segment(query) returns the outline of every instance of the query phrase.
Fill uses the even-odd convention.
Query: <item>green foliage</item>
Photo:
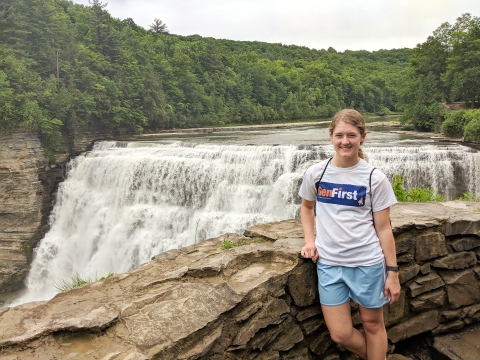
[[[446,120],[442,124],[441,128],[441,132],[447,136],[452,137],[459,137],[463,136],[464,130],[467,120],[465,117],[465,110],[458,110],[456,111],[446,112],[444,116]]]
[[[480,18],[472,16],[467,13],[457,19],[455,24],[444,23],[423,43],[418,45],[414,50],[410,60],[410,66],[405,72],[405,79],[399,93],[399,108],[404,111],[403,118],[403,123],[412,125],[416,130],[425,131],[441,131],[450,136],[458,136],[463,132],[461,128],[467,123],[458,124],[450,117],[442,112],[438,104],[445,101],[463,101],[469,108],[474,108],[480,100]],[[445,115],[447,123],[441,127]]]
[[[6,132],[20,127],[39,133],[50,161],[57,149],[71,142],[76,133],[88,128],[108,128],[117,131],[154,131],[159,129],[268,123],[300,119],[317,119],[331,116],[339,109],[348,106],[367,112],[384,115],[396,109],[397,98],[396,89],[401,80],[400,72],[406,67],[411,50],[352,51],[318,50],[298,46],[212,39],[195,35],[186,37],[169,34],[165,24],[156,18],[149,31],[135,24],[132,19],[117,20],[107,12],[107,3],[94,0],[87,7],[65,0],[5,0],[0,7],[0,131]]]
[[[467,141],[480,142],[480,109],[466,111],[464,116],[467,123],[464,128],[464,139]]]
[[[71,276],[70,277],[68,281],[66,280],[62,280],[60,284],[55,283],[54,285],[55,289],[59,292],[65,292],[81,286],[87,284],[102,281],[115,275],[114,273],[109,273],[107,276],[99,278],[92,279],[90,278],[84,278],[77,272]]]
[[[468,193],[464,193],[456,200],[467,201],[471,201],[480,202],[480,198],[475,198],[474,194],[470,192],[466,192]]]
[[[394,176],[394,181],[392,187],[398,202],[417,202],[440,201],[444,201],[444,199],[441,195],[436,193],[430,188],[419,188],[415,187],[407,190],[403,187],[405,180],[402,176],[398,174]]]
[[[239,241],[231,241],[226,238],[222,241],[222,245],[216,250],[220,251],[230,249],[239,246],[249,245],[253,243],[257,243],[264,242],[268,241],[268,239],[261,237],[254,237],[253,239],[247,240],[240,239]]]

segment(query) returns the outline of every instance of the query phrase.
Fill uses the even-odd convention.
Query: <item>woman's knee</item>
[[[336,343],[342,345],[344,345],[349,342],[352,336],[353,330],[353,328],[346,328],[344,329],[337,329],[329,331],[331,339]]]
[[[362,321],[363,328],[366,333],[372,334],[376,334],[380,332],[385,331],[385,327],[384,324],[383,319],[379,320],[375,320],[370,319]]]

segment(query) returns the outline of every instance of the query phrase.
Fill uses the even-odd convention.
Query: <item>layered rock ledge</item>
[[[47,359],[279,359],[341,359],[347,355],[329,339],[318,303],[315,264],[298,256],[303,243],[301,227],[297,219],[248,228],[243,235],[227,234],[191,247],[170,251],[157,256],[150,262],[133,271],[63,293],[46,302],[31,303],[11,308],[0,308],[0,360]],[[402,295],[400,302],[384,309],[391,352],[397,342],[422,333],[444,334],[461,329],[480,320],[480,211],[477,203],[450,202],[419,204],[397,204],[391,212],[401,271]],[[223,241],[248,240],[261,238],[265,241],[219,251]],[[358,309],[353,305],[353,318],[355,326],[360,324]],[[391,355],[392,360],[402,358],[398,355]]]

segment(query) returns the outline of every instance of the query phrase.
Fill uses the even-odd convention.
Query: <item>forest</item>
[[[106,3],[93,0],[88,7],[65,0],[3,0],[0,4],[0,131],[4,133],[21,128],[39,133],[48,157],[53,160],[53,153],[80,129],[109,129],[126,132],[140,132],[179,128],[255,124],[326,118],[345,107],[354,108],[364,113],[380,115],[402,112],[403,123],[421,131],[442,130],[442,123],[448,120],[439,103],[455,101],[465,102],[470,109],[478,106],[480,91],[480,19],[464,13],[453,26],[445,22],[425,42],[412,49],[337,52],[333,47],[318,50],[300,46],[206,38],[199,35],[181,36],[169,33],[167,26],[159,19],[153,19],[149,30],[139,26],[131,19],[116,19],[109,14]],[[463,111],[461,132],[471,123],[470,118],[477,119],[480,126],[480,116],[471,116],[469,111]]]

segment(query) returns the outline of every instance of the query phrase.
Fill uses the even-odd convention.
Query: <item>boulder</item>
[[[460,238],[450,242],[450,244],[454,250],[458,252],[471,250],[475,248],[480,247],[480,237],[473,236],[469,236],[469,237]]]
[[[415,297],[423,293],[442,287],[445,283],[439,275],[435,273],[430,273],[428,275],[416,278],[413,283],[408,286],[410,296]]]
[[[446,245],[445,236],[443,233],[435,232],[429,232],[431,233],[422,234],[416,238],[416,243],[415,250],[416,248],[415,257],[416,261],[419,262],[443,256],[449,254]]]
[[[460,253],[450,254],[442,258],[438,259],[433,262],[432,266],[436,268],[451,269],[457,269],[455,270],[463,269],[474,266],[477,262],[475,253],[471,252],[458,252]]]
[[[387,330],[388,338],[394,343],[434,329],[439,325],[439,314],[437,310],[433,310],[426,312],[407,320]]]
[[[442,277],[445,282],[449,306],[454,309],[464,306],[480,302],[480,283],[476,278],[473,270],[469,269],[459,272],[446,272],[442,273]]]
[[[438,290],[423,294],[415,298],[410,301],[410,305],[413,312],[420,312],[432,309],[443,306],[445,302],[446,297],[445,292],[443,289]]]

